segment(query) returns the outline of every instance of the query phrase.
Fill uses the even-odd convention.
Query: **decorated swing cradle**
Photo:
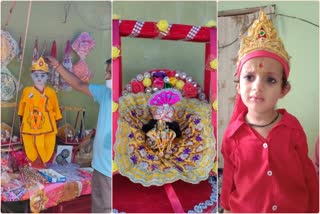
[[[196,184],[208,178],[209,174],[216,175],[217,171],[216,146],[215,139],[217,131],[217,73],[216,26],[202,27],[178,24],[169,24],[164,20],[157,22],[143,22],[131,20],[113,20],[112,74],[113,90],[113,152],[114,160],[113,175],[121,174],[129,178],[131,182],[139,183],[146,187],[153,186],[163,186],[166,192],[174,212],[185,212],[172,185],[176,181],[181,180],[189,183]],[[153,69],[139,75],[122,89],[121,37],[145,38],[192,42],[205,43],[204,90],[185,72],[167,69]],[[150,157],[158,157],[162,160],[163,153],[155,149],[151,150],[145,147],[144,143],[139,144],[137,136],[144,135],[140,130],[143,124],[152,119],[150,100],[155,97],[164,96],[161,91],[165,91],[166,97],[171,90],[171,95],[181,95],[181,99],[175,105],[175,119],[182,129],[182,136],[186,137],[186,129],[191,127],[183,120],[188,120],[189,124],[197,125],[199,121],[203,122],[207,128],[200,129],[194,138],[194,144],[201,138],[203,145],[209,153],[204,154],[199,165],[190,166],[174,164],[170,167],[154,167],[148,159],[154,164],[155,159]],[[188,149],[183,150],[185,154],[177,152],[173,162],[177,162],[182,155],[189,156],[189,160],[199,160],[189,154],[199,151],[188,147],[187,141],[182,145]],[[190,173],[197,167],[205,165],[211,167],[201,172]],[[191,95],[184,90],[186,86],[192,91]],[[203,206],[202,211],[209,211],[209,206]],[[213,205],[211,200],[207,200],[208,204]],[[177,140],[180,145],[182,140]],[[179,112],[183,115],[179,118]],[[188,171],[188,167],[194,169]],[[135,159],[136,155],[141,158]],[[114,208],[117,208],[114,201]]]

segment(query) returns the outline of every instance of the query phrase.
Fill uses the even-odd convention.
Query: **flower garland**
[[[185,98],[197,98],[201,100],[206,100],[206,97],[202,89],[197,82],[193,80],[191,76],[188,75],[184,72],[176,70],[162,69],[154,69],[156,70],[151,70],[143,74],[139,74],[134,78],[130,82],[130,83],[126,85],[125,89],[122,91],[122,95],[127,95],[130,93],[136,94],[141,92],[148,93],[153,93],[162,89],[169,88],[173,88],[178,89]]]

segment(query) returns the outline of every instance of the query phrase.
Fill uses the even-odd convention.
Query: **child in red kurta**
[[[22,123],[20,129],[22,135],[25,151],[29,160],[33,162],[39,157],[43,164],[44,163],[48,162],[51,158],[54,151],[57,131],[56,121],[62,118],[56,93],[52,88],[45,86],[48,76],[48,66],[42,57],[40,57],[37,62],[32,63],[32,73],[31,75],[34,82],[34,86],[24,88],[19,105],[18,115],[22,118]]]
[[[221,205],[226,211],[237,212],[261,212],[265,213],[272,212],[318,212],[319,202],[319,185],[314,166],[308,156],[308,149],[306,136],[303,129],[298,120],[284,109],[275,109],[276,102],[290,91],[290,85],[287,81],[289,74],[289,57],[271,22],[261,10],[258,18],[248,32],[248,36],[242,39],[239,52],[238,65],[236,74],[239,79],[237,86],[238,93],[234,111],[222,142],[222,152],[224,159],[224,165],[221,198]]]

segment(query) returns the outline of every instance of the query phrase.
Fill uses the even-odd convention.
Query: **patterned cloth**
[[[40,211],[56,205],[62,202],[71,200],[82,195],[86,195],[91,193],[91,174],[85,173],[85,174],[80,170],[78,166],[73,165],[61,166],[56,165],[52,165],[49,167],[55,170],[59,173],[67,177],[67,181],[64,183],[43,183],[39,181],[32,180],[32,186],[27,182],[27,178],[23,181],[19,176],[15,179],[11,179],[10,182],[1,184],[1,200],[6,202],[13,201],[22,201],[30,199],[30,207],[32,212],[40,212]],[[34,173],[37,173],[34,168]]]
[[[165,151],[169,146],[170,154],[162,155],[157,146],[157,142],[152,141],[148,136],[157,131],[153,129],[146,133],[142,130],[142,126],[152,119],[152,115],[147,104],[150,97],[149,93],[139,93],[137,94],[130,94],[120,98],[119,109],[120,114],[116,136],[115,153],[115,160],[119,168],[119,172],[123,175],[128,177],[132,182],[139,183],[145,186],[155,185],[160,186],[164,184],[173,182],[180,179],[186,182],[195,184],[207,179],[213,166],[215,154],[215,142],[210,119],[207,115],[211,115],[210,106],[206,101],[200,101],[197,99],[183,99],[175,105],[174,120],[179,124],[182,136],[171,141],[168,141],[165,147]],[[173,131],[169,129],[164,134],[170,135]]]

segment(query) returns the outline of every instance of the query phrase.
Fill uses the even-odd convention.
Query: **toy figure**
[[[35,162],[38,158],[43,163],[47,163],[51,158],[54,151],[57,131],[56,121],[62,118],[56,93],[53,89],[45,85],[48,78],[48,66],[41,56],[37,61],[32,63],[31,75],[34,85],[24,88],[20,101],[19,106],[18,114],[21,118],[22,123],[20,129],[26,154],[28,158],[31,162]]]

